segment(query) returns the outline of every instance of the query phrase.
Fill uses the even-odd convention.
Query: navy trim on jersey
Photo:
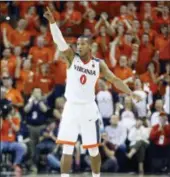
[[[95,62],[99,62],[103,59],[93,57],[92,60],[97,61]]]

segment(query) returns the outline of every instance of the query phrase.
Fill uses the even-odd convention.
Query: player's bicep
[[[117,78],[110,70],[104,61],[100,61],[100,71],[104,78],[108,81],[112,83],[114,83],[112,82],[117,80]]]
[[[74,51],[70,48],[66,49],[68,50],[62,51],[62,54],[65,58],[69,64],[70,66],[72,62],[75,54]]]

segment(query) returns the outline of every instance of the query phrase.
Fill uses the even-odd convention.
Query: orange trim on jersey
[[[100,146],[100,144],[93,144],[91,145],[83,145],[84,150],[85,149],[92,148]]]
[[[61,140],[57,140],[56,143],[60,144],[73,145],[73,146],[77,143],[75,142],[67,141]]]

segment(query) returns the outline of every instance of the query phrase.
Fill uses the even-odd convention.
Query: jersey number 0
[[[86,75],[82,74],[84,75],[81,75],[80,80],[81,84],[84,85],[86,83],[87,79]]]

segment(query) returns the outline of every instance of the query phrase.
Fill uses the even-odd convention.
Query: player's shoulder
[[[95,61],[100,63],[102,60],[102,59],[96,57],[92,57],[92,61]]]

